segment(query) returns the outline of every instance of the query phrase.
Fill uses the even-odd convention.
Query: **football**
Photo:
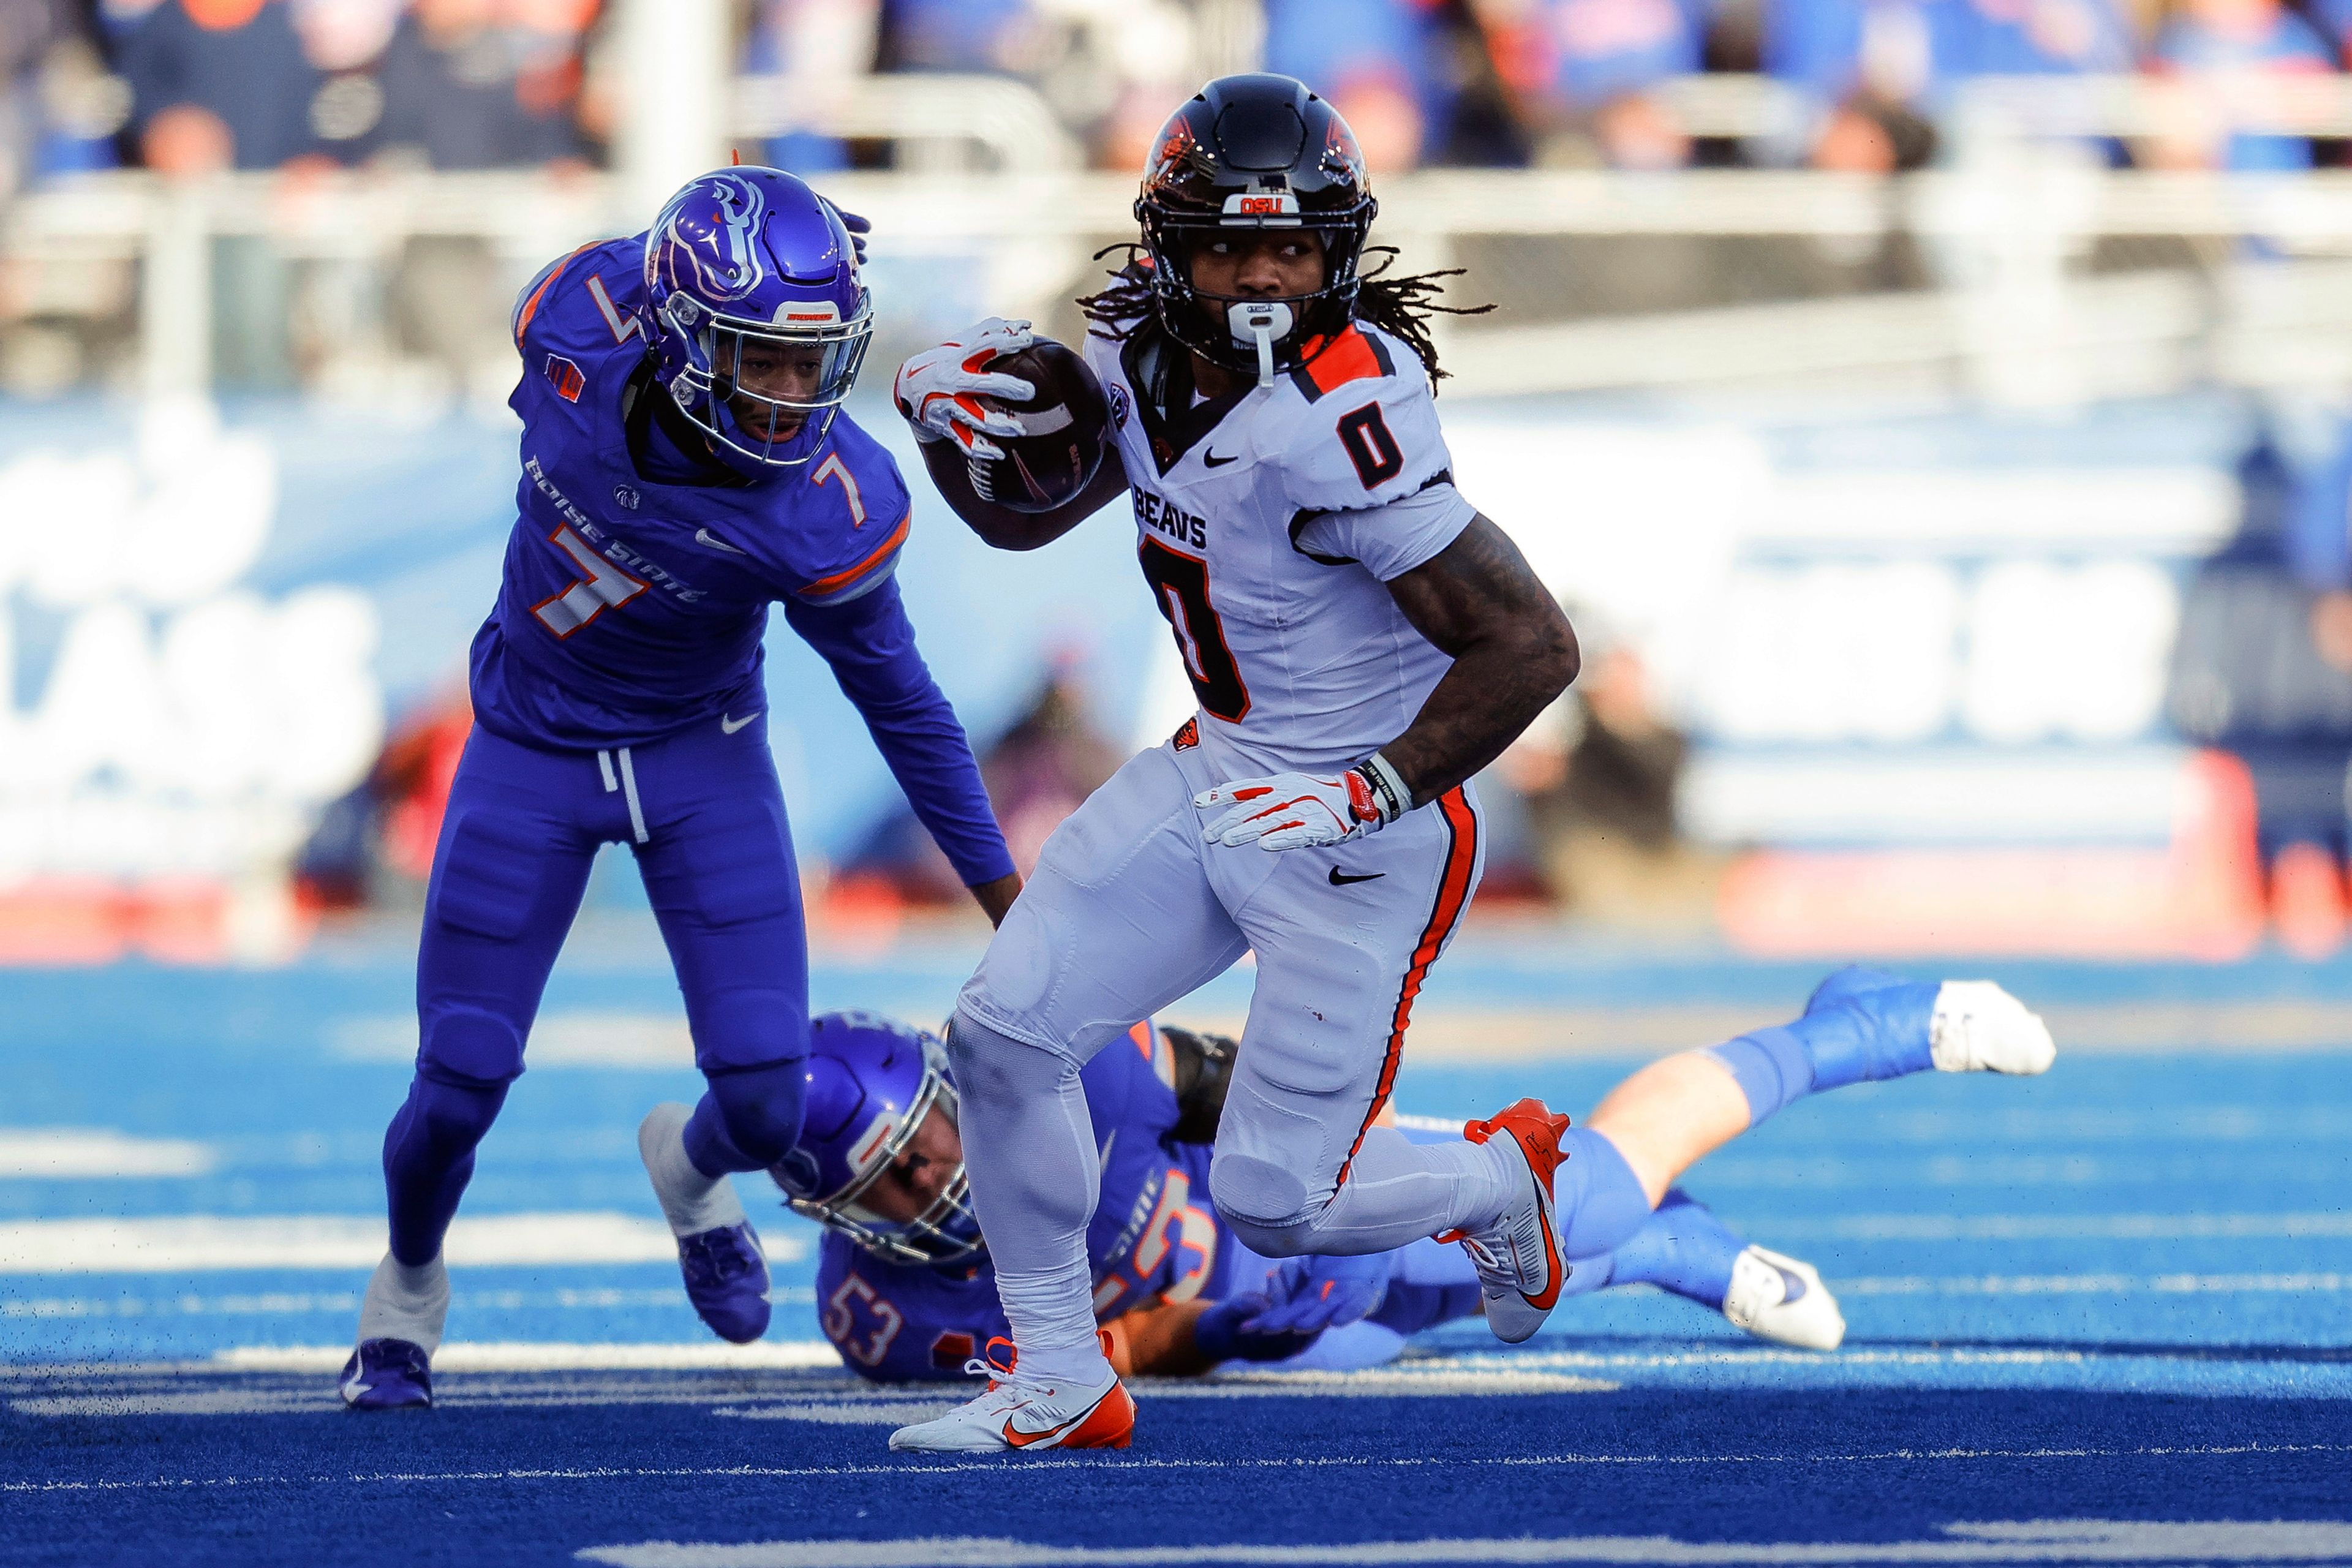
[[[1055,341],[1041,338],[1026,349],[995,357],[986,368],[1023,378],[1037,389],[1033,398],[1023,401],[986,397],[984,403],[1019,416],[1027,433],[1018,437],[990,437],[1006,454],[1002,459],[975,459],[971,466],[973,486],[983,499],[1018,512],[1043,512],[1073,500],[1096,476],[1108,436],[1108,407],[1101,384],[1076,352]]]

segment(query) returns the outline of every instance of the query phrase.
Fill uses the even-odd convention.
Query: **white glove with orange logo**
[[[987,436],[1018,437],[1024,433],[1016,416],[985,406],[978,399],[984,395],[1022,402],[1035,396],[1035,387],[1026,379],[984,369],[992,358],[1030,347],[1035,340],[1029,321],[991,317],[958,333],[954,339],[908,358],[898,370],[893,387],[893,399],[920,441],[956,440],[971,458],[994,459],[1004,454]]]
[[[1228,806],[1203,829],[1204,840],[1231,847],[1253,843],[1268,851],[1325,847],[1374,832],[1398,817],[1410,805],[1410,790],[1387,759],[1377,753],[1363,763],[1333,777],[1291,772],[1227,783],[1196,795],[1193,805],[1203,813]]]

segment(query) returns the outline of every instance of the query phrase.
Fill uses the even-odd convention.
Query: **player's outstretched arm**
[[[1505,531],[1481,513],[1439,554],[1386,584],[1397,605],[1414,627],[1454,661],[1407,730],[1381,752],[1410,789],[1412,806],[1427,803],[1464,782],[1491,763],[1574,680],[1581,663],[1578,642],[1568,618]]]
[[[1055,541],[1097,511],[1126,493],[1128,483],[1117,447],[1110,447],[1105,452],[1095,479],[1075,500],[1051,511],[1034,513],[1016,511],[981,498],[973,489],[964,451],[953,441],[927,441],[920,446],[926,467],[941,496],[982,541],[994,548],[1011,551],[1033,551]]]

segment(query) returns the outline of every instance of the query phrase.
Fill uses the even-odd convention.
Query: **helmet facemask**
[[[788,1196],[789,1205],[796,1212],[846,1237],[867,1252],[895,1264],[935,1268],[972,1258],[984,1249],[977,1218],[970,1205],[968,1169],[960,1158],[936,1196],[913,1218],[902,1221],[883,1217],[860,1201],[907,1154],[930,1113],[935,1110],[960,1127],[958,1096],[946,1073],[944,1052],[935,1040],[925,1041],[925,1071],[919,1089],[895,1127],[861,1160],[862,1170],[839,1190],[819,1200]]]
[[[673,337],[685,349],[685,362],[670,378],[670,394],[688,420],[732,453],[769,467],[793,467],[809,461],[821,450],[833,420],[856,381],[872,337],[870,296],[860,288],[856,315],[844,321],[830,302],[784,305],[774,322],[715,312],[683,292],[673,294],[664,306]]]
[[[1150,286],[1159,320],[1171,337],[1208,362],[1270,386],[1276,372],[1294,369],[1310,360],[1348,327],[1360,284],[1358,269],[1370,213],[1299,216],[1296,201],[1280,192],[1259,197],[1229,196],[1223,213],[1179,213],[1155,204],[1138,202],[1145,245],[1152,259]],[[1201,288],[1192,279],[1195,251],[1218,237],[1269,232],[1314,232],[1322,245],[1324,277],[1321,288],[1296,296],[1259,296],[1219,293]]]

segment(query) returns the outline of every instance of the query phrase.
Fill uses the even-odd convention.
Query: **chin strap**
[[[1296,321],[1289,304],[1278,301],[1236,301],[1228,307],[1228,331],[1234,342],[1244,346],[1255,346],[1257,361],[1259,387],[1272,387],[1275,380],[1274,342],[1290,334]]]

